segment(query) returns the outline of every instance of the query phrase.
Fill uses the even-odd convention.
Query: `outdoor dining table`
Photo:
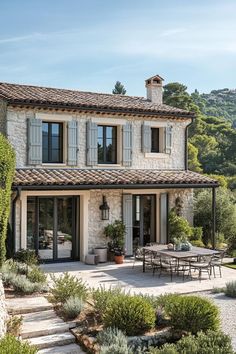
[[[143,272],[145,272],[145,254],[148,253],[156,254],[165,256],[166,257],[177,259],[177,263],[181,259],[198,258],[202,256],[212,256],[220,253],[220,251],[199,247],[192,246],[191,250],[189,251],[181,251],[171,250],[167,248],[167,245],[162,244],[164,245],[157,245],[147,246],[143,247],[144,252],[143,255]]]

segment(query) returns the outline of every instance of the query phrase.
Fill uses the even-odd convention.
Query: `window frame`
[[[64,126],[63,122],[58,122],[54,121],[52,122],[46,121],[42,121],[42,163],[45,164],[62,164],[64,161],[64,148],[63,144],[64,138]],[[57,124],[59,127],[59,153],[58,157],[59,157],[58,161],[53,160],[52,157],[52,126],[53,124]],[[43,141],[44,143],[43,134],[43,125],[46,124],[48,125],[48,142],[47,155],[47,159],[45,162],[44,157],[44,146]]]
[[[99,147],[98,150],[98,159],[97,161],[98,165],[108,164],[110,165],[117,164],[118,151],[118,130],[116,125],[98,124],[97,126],[98,130],[100,128],[102,128],[103,131],[102,136],[103,146],[102,150],[103,154],[103,160],[101,161],[99,161]],[[113,142],[115,139],[115,148],[114,146],[115,153],[115,157],[114,161],[107,161],[106,156],[106,147],[107,135],[107,131],[106,133],[107,128],[111,128],[115,129],[115,138],[112,137],[112,145],[113,147]],[[101,139],[98,135],[97,145],[98,144],[98,140]]]

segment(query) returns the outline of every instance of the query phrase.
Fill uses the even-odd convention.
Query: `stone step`
[[[46,298],[42,296],[38,297],[32,297],[14,298],[6,299],[6,302],[8,313],[16,315],[19,314],[24,314],[28,313],[37,312],[48,310],[53,308],[52,304],[50,304]]]
[[[23,324],[22,328],[21,335],[23,339],[42,336],[60,333],[68,332],[69,328],[69,324],[65,323],[62,319],[57,316],[54,310],[46,310],[48,311],[37,312],[25,314],[23,316]]]
[[[55,334],[37,337],[33,338],[26,339],[23,341],[28,341],[31,345],[35,345],[38,349],[51,348],[58,346],[62,346],[73,343],[75,342],[75,338],[70,332],[66,332],[66,333]]]
[[[85,354],[85,352],[81,349],[79,345],[75,344],[71,344],[63,346],[58,346],[51,348],[43,349],[38,351],[37,354]]]

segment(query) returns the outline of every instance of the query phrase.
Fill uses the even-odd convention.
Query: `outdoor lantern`
[[[107,203],[106,198],[107,197],[103,196],[103,202],[101,206],[100,204],[101,215],[101,219],[104,220],[109,220],[109,211],[110,209]]]

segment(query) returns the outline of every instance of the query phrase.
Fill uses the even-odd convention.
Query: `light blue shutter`
[[[172,128],[171,126],[167,126],[165,129],[165,153],[170,154],[171,154],[172,148]]]
[[[161,244],[165,244],[168,242],[167,237],[167,232],[168,214],[168,195],[167,193],[163,193],[161,194],[160,195],[160,242]]]
[[[78,122],[74,120],[70,121],[69,121],[67,126],[68,130],[67,150],[68,158],[68,165],[72,166],[76,166],[78,163],[77,159],[78,151]]]
[[[132,165],[132,124],[130,123],[125,123],[127,124],[123,126],[123,165],[128,167]]]
[[[28,118],[28,164],[33,165],[37,165],[42,164],[42,120],[33,118]]]
[[[132,199],[133,199],[131,194],[124,194],[123,197],[123,221],[125,225],[126,229],[125,242],[126,254],[129,255],[133,255],[133,224],[132,209],[133,211],[132,203]]]
[[[87,164],[88,166],[92,166],[97,165],[98,154],[98,150],[97,146],[98,134],[97,124],[93,122],[89,121],[87,123]]]
[[[142,126],[142,152],[145,153],[150,153],[151,151],[151,127],[147,125],[146,126],[145,123]]]

